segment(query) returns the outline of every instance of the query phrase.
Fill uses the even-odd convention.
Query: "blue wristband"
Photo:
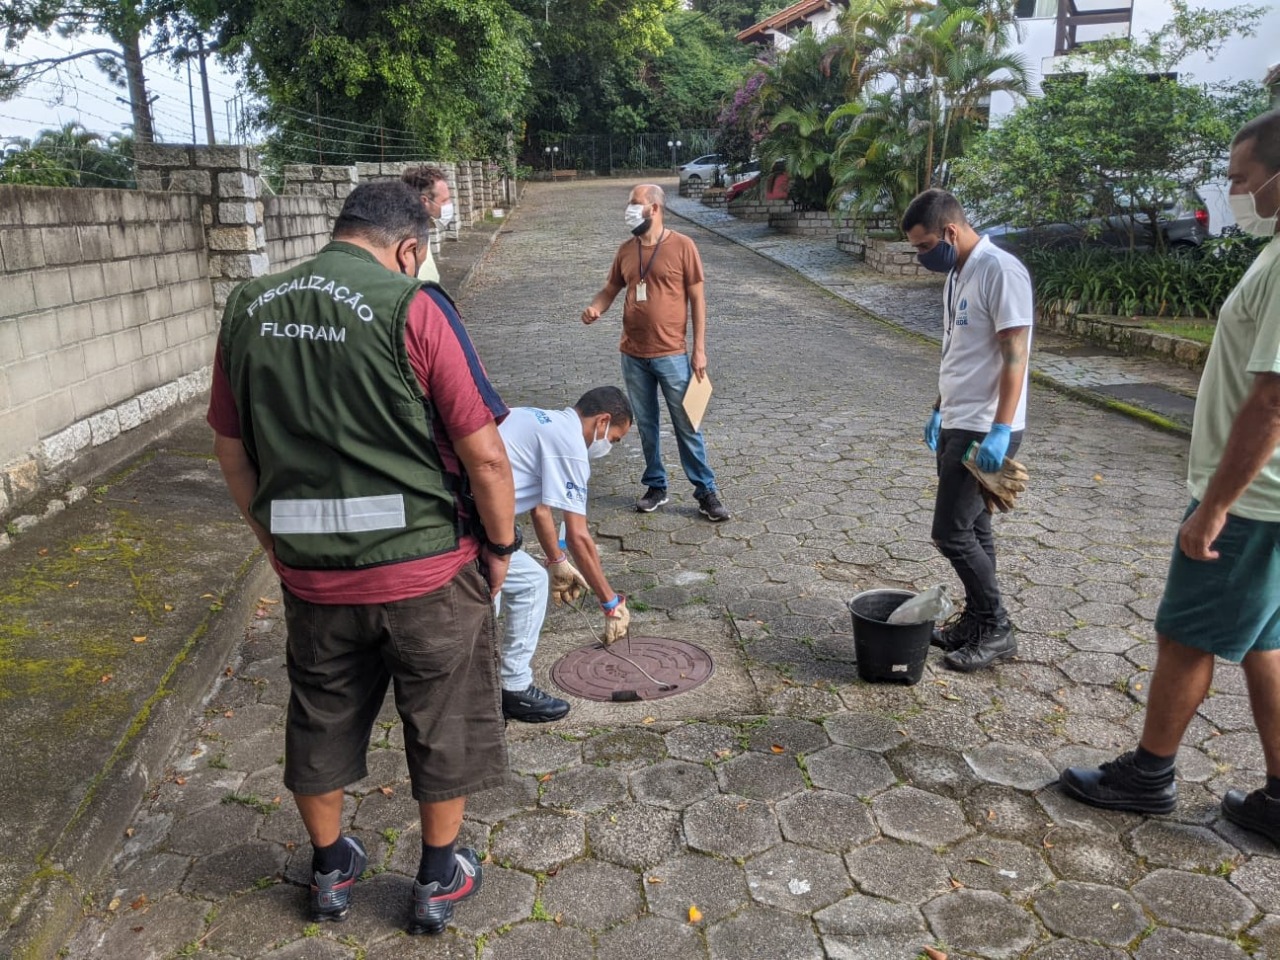
[[[601,609],[606,612],[610,612],[617,608],[621,604],[622,600],[621,595],[615,594],[611,600],[607,602],[600,602]]]

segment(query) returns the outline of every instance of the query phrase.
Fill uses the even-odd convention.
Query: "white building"
[[[779,53],[787,50],[794,44],[796,36],[808,26],[820,40],[838,31],[838,18],[848,6],[843,0],[801,0],[742,31],[735,36],[742,43],[771,43],[775,51]]]

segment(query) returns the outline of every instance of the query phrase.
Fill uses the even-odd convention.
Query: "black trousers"
[[[940,552],[947,558],[964,586],[966,611],[981,621],[990,624],[1006,615],[996,577],[996,557],[991,515],[982,499],[978,481],[962,463],[970,443],[981,443],[987,434],[979,432],[943,429],[940,434],[937,452],[938,484],[931,535]],[[1023,431],[1012,433],[1007,456],[1014,456],[1020,445]]]

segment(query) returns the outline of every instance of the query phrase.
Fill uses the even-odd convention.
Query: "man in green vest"
[[[342,833],[343,788],[365,776],[369,736],[393,679],[413,792],[422,817],[422,859],[412,894],[410,933],[441,933],[458,903],[479,889],[481,874],[474,850],[454,847],[468,794],[503,783],[507,773],[492,603],[520,541],[514,523],[514,489],[510,465],[497,426],[508,410],[490,383],[451,301],[438,287],[417,281],[430,225],[417,192],[399,181],[360,185],[348,197],[333,229],[333,240],[312,260],[283,273],[250,281],[233,291],[222,319],[208,419],[215,432],[215,452],[232,495],[282,581],[287,629],[287,663],[291,692],[286,731],[284,781],[294,796],[313,846],[310,916],[313,921],[341,921],[347,916],[354,884],[368,863],[360,841]]]

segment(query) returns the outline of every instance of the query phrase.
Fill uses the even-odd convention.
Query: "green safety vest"
[[[313,259],[285,272],[252,280],[235,289],[226,306],[219,338],[224,364],[237,404],[244,446],[260,476],[249,512],[274,538],[276,556],[288,566],[307,569],[354,569],[424,557],[457,549],[459,532],[455,495],[460,478],[446,473],[432,431],[432,409],[411,366],[404,340],[409,302],[425,284],[387,269],[361,247],[335,240]]]

